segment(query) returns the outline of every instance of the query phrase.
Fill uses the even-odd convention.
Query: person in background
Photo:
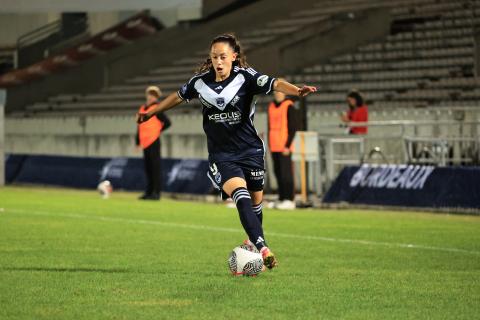
[[[171,124],[170,120],[164,113],[158,113],[153,117],[146,121],[137,125],[136,145],[141,147],[143,151],[144,164],[147,183],[145,193],[138,199],[145,200],[160,200],[160,194],[161,160],[161,146],[160,137],[161,133],[169,128]],[[158,100],[161,96],[161,90],[156,86],[150,86],[145,90],[146,98],[146,104],[141,106],[137,115],[146,113],[158,104]]]
[[[341,121],[344,122],[347,126],[352,123],[359,122],[368,122],[368,109],[363,97],[360,92],[353,90],[347,95],[347,101],[349,108],[349,110],[341,115]],[[349,126],[349,130],[348,133],[356,135],[367,134],[368,130],[368,126]]]
[[[295,209],[294,194],[294,185],[292,159],[292,144],[296,131],[294,119],[294,102],[286,97],[284,93],[278,91],[274,91],[274,100],[268,105],[268,143],[272,158],[275,176],[277,181],[278,189],[279,201],[274,207],[281,210],[291,210]]]

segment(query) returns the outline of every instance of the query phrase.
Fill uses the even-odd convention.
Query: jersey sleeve
[[[251,90],[252,90],[254,95],[259,94],[268,94],[272,92],[273,88],[273,84],[276,79],[267,75],[258,72],[252,68],[247,68],[245,73],[249,82]]]
[[[199,78],[195,76],[194,76],[178,90],[177,95],[183,100],[187,102],[188,102],[193,99],[198,97],[198,93],[196,89],[195,88],[195,80]]]

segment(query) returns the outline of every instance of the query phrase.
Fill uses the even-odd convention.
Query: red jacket
[[[362,106],[354,108],[353,110],[349,110],[347,114],[348,119],[353,123],[356,122],[368,122],[368,108],[366,105],[362,105]],[[354,127],[350,128],[350,134],[367,134],[368,130],[368,126],[362,126],[360,127]]]

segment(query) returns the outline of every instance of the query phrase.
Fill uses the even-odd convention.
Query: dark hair
[[[236,61],[236,65],[247,68],[249,66],[246,60],[246,57],[243,51],[239,42],[233,33],[222,34],[217,36],[211,41],[209,49],[216,43],[223,42],[228,43],[229,45],[237,55]],[[198,67],[197,72],[202,73],[208,71],[212,66],[211,58],[209,57]]]
[[[347,97],[355,99],[356,103],[356,107],[360,107],[360,106],[364,105],[364,99],[362,95],[359,91],[355,90],[353,90],[348,93]]]

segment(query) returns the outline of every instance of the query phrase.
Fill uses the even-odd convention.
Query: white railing
[[[439,166],[454,165],[480,165],[480,121],[408,121],[373,121],[365,123],[348,124],[350,128],[368,126],[369,134],[363,135],[338,135],[338,123],[321,124],[315,128],[323,133],[319,137],[319,162],[322,181],[315,191],[319,194],[330,185],[344,166],[359,164],[372,161],[372,157],[376,157],[375,162],[380,163],[404,163],[431,164]],[[429,135],[418,135],[419,131],[428,127],[437,128]],[[384,128],[376,134],[374,133],[377,128]],[[332,134],[328,134],[328,128],[333,130]]]

